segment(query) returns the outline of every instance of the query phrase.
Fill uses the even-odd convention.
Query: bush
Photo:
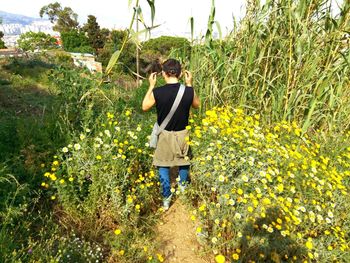
[[[31,32],[31,31],[20,35],[20,36],[17,42],[18,42],[19,49],[20,48],[25,51],[32,51],[46,49],[53,48],[57,47],[56,40],[55,38],[48,34],[46,34],[42,32]]]
[[[61,37],[64,50],[69,52],[88,53],[94,54],[95,50],[91,47],[89,43],[89,39],[85,36],[84,32],[80,32],[77,30],[72,30],[70,31],[61,33]]]
[[[5,49],[6,47],[4,41],[2,39],[4,35],[2,31],[0,31],[0,49]]]
[[[51,88],[51,93],[57,96],[57,101],[58,115],[60,118],[60,124],[62,129],[69,133],[79,131],[83,125],[87,125],[94,122],[95,118],[101,113],[101,107],[105,107],[106,99],[97,87],[99,79],[96,75],[92,75],[89,71],[80,69],[74,69],[62,67],[58,67],[51,72],[49,78],[53,84]]]
[[[125,30],[113,30],[110,34],[109,38],[106,42],[103,48],[99,52],[97,60],[101,62],[103,66],[107,66],[110,59],[112,55],[115,51],[120,50],[123,42],[123,40],[127,33]],[[130,74],[130,70],[136,72],[136,48],[135,43],[127,42],[122,53],[121,54],[118,63],[115,67],[114,72],[122,72]]]
[[[164,57],[168,57],[171,51],[175,49],[182,50],[189,56],[190,55],[191,47],[189,42],[186,38],[178,37],[164,36],[160,36],[162,37],[155,38],[144,42],[142,48],[142,54],[141,56],[144,60],[149,62],[155,59],[155,57],[152,57],[152,53],[157,56],[160,55]]]
[[[348,213],[349,207],[349,161],[350,155],[349,134],[344,138],[342,147],[339,151],[335,150],[337,158],[332,158],[332,152],[321,152],[321,146],[306,135],[301,135],[301,129],[294,123],[281,122],[270,128],[265,128],[259,123],[260,115],[246,116],[241,109],[215,108],[206,112],[206,116],[188,127],[193,131],[193,138],[190,142],[194,149],[193,178],[193,190],[191,194],[194,206],[193,219],[198,218],[201,223],[196,230],[201,240],[211,247],[215,253],[221,254],[232,260],[243,262],[255,261],[282,262],[299,262],[304,261],[331,262],[335,260],[349,261],[345,254],[349,252],[348,237],[350,218]]]
[[[60,221],[72,227],[72,230],[77,231],[89,240],[97,240],[112,250],[121,251],[127,262],[135,262],[131,259],[137,254],[141,257],[145,257],[143,248],[144,244],[140,239],[151,238],[151,235],[144,237],[145,230],[150,234],[147,221],[151,221],[157,214],[159,187],[158,181],[151,167],[150,151],[144,144],[152,123],[138,124],[138,119],[132,116],[131,110],[127,110],[122,114],[113,114],[108,112],[105,117],[96,123],[94,127],[87,128],[80,134],[74,138],[72,143],[63,148],[51,164],[51,169],[44,174],[42,187],[52,193],[51,197],[60,209]],[[119,251],[115,256],[120,256]],[[106,245],[105,239],[109,240]]]

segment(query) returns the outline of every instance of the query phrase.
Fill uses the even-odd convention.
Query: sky
[[[195,35],[205,34],[209,14],[211,6],[211,0],[155,0],[156,11],[155,20],[155,24],[162,25],[156,29],[158,34],[177,35],[181,35],[185,32],[191,32],[189,20],[192,15],[194,19],[194,27]],[[85,23],[88,15],[92,14],[97,17],[97,21],[101,27],[123,29],[128,27],[132,16],[132,8],[128,8],[128,0],[99,0],[95,1],[87,0],[58,0],[64,8],[67,6],[72,8],[74,12],[78,14],[78,19],[81,24]],[[222,31],[224,34],[233,28],[233,17],[238,20],[243,16],[245,0],[216,0],[216,13],[215,18],[220,23]],[[0,0],[0,10],[13,13],[34,17],[39,17],[39,11],[42,6],[55,2],[57,0]],[[150,21],[150,9],[146,0],[140,0],[140,4],[146,21]],[[137,2],[133,0],[133,3]]]

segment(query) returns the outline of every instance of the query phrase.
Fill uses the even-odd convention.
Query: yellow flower
[[[54,175],[56,174],[50,174],[50,179],[54,181],[58,178]]]
[[[124,250],[120,250],[119,253],[119,255],[123,256],[125,253],[125,251]]]
[[[121,230],[119,229],[117,229],[113,232],[117,235],[120,235],[121,234]]]
[[[160,262],[164,262],[164,259],[162,255],[161,254],[157,254],[157,257]]]
[[[278,184],[277,189],[280,193],[283,192],[284,188],[283,184]]]
[[[232,254],[232,258],[235,260],[238,260],[239,259],[239,255],[237,253],[233,253],[235,254]]]
[[[272,203],[271,202],[269,198],[264,198],[262,201],[264,205],[268,205]]]
[[[225,257],[222,255],[220,254],[216,256],[215,259],[216,263],[225,263]]]
[[[310,237],[307,242],[305,244],[306,247],[311,250],[313,247],[312,239]]]
[[[107,112],[107,116],[109,119],[113,119],[114,118],[114,114],[112,114],[109,112]]]
[[[97,155],[96,158],[97,160],[101,160],[102,158],[102,156],[101,155]]]
[[[204,203],[203,206],[202,204],[199,208],[199,211],[204,211],[206,206]]]

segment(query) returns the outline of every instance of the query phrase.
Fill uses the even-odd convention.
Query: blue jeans
[[[171,190],[170,192],[171,187],[170,178],[170,167],[158,167],[160,181],[162,188],[162,194],[165,199],[171,195]],[[188,183],[189,165],[185,165],[187,166],[179,166],[179,171],[180,181],[179,183],[183,185]]]

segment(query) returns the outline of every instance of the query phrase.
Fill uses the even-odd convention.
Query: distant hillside
[[[9,12],[0,11],[0,18],[2,22],[0,25],[0,31],[4,32],[5,37],[5,43],[7,40],[7,46],[12,46],[16,44],[16,39],[12,39],[11,36],[18,36],[26,32],[32,31],[33,32],[43,32],[49,34],[54,35],[55,33],[52,28],[52,24],[48,19],[35,18],[17,14],[7,13]],[[6,37],[11,37],[7,39]]]
[[[0,11],[0,18],[2,19],[2,23],[5,24],[13,24],[30,25],[32,22],[40,20],[40,18],[35,18],[17,14],[7,13],[9,12]]]

